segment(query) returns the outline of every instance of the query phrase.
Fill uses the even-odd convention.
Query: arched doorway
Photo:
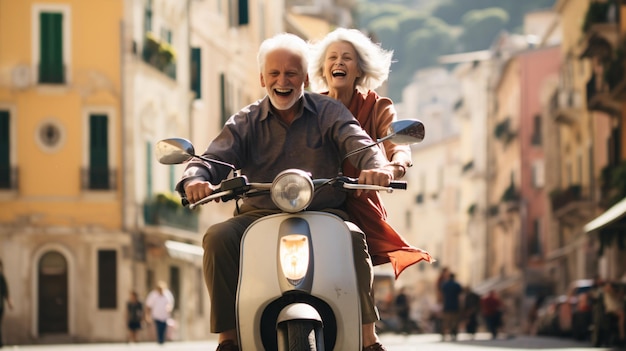
[[[38,328],[39,334],[62,333],[68,333],[68,268],[67,261],[63,255],[57,251],[50,251],[41,256],[38,266]]]

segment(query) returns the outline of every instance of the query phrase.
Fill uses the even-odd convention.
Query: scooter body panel
[[[261,334],[262,315],[269,304],[280,299],[285,295],[293,292],[281,287],[283,277],[279,272],[279,227],[286,219],[296,217],[307,221],[311,234],[311,240],[313,271],[310,294],[326,303],[331,308],[336,320],[336,337],[335,350],[356,351],[361,349],[361,312],[354,265],[351,234],[343,220],[333,214],[309,211],[295,214],[282,213],[265,217],[258,220],[249,227],[242,239],[239,283],[237,297],[237,318],[240,346],[242,351],[256,351],[264,349]]]

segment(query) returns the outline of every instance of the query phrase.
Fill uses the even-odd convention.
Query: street
[[[487,349],[490,351],[511,350],[546,350],[550,349],[569,350],[595,350],[599,351],[618,350],[614,348],[593,348],[588,343],[578,342],[571,339],[564,339],[541,337],[520,336],[506,339],[490,340],[488,334],[478,333],[475,340],[470,340],[467,335],[461,334],[456,342],[446,341],[442,343],[440,335],[434,334],[405,335],[387,334],[380,335],[383,343],[389,351],[421,351],[426,350],[430,351],[481,350]],[[173,342],[169,342],[160,347],[156,343],[144,342],[133,344],[118,343],[114,344],[84,344],[62,345],[40,345],[6,346],[5,350],[34,351],[88,350],[101,351],[118,351],[122,350],[143,351],[173,350],[180,351],[214,351],[218,343],[211,341]]]

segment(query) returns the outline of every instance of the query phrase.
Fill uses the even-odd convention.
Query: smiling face
[[[330,90],[354,90],[357,78],[363,74],[358,66],[358,56],[352,44],[344,41],[339,41],[329,45],[326,51],[323,72],[323,76]]]
[[[303,66],[301,57],[286,49],[277,49],[267,54],[264,66],[260,76],[261,86],[265,88],[272,105],[276,109],[280,111],[286,111],[292,109],[301,96],[303,95],[304,89],[308,84],[308,74]]]

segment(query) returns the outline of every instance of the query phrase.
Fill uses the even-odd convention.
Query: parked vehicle
[[[592,344],[596,347],[626,346],[626,345],[619,345],[624,341],[619,339],[619,327],[616,315],[612,314],[606,312],[604,297],[605,292],[600,290],[593,302],[592,317],[590,328],[590,335]],[[626,283],[620,282],[605,283],[607,284],[613,284],[614,288],[622,291],[622,298],[624,298],[624,293],[626,290]],[[624,313],[626,313],[626,303],[624,309]]]
[[[241,257],[236,306],[237,327],[240,349],[244,351],[269,350],[361,350],[361,313],[352,253],[352,238],[348,227],[343,220],[334,214],[306,210],[317,190],[329,186],[345,189],[364,189],[390,192],[394,189],[406,189],[406,182],[394,182],[388,187],[357,184],[357,180],[340,175],[332,179],[312,179],[304,170],[290,169],[279,173],[272,183],[250,183],[244,175],[238,175],[233,166],[234,176],[224,181],[213,194],[189,206],[194,207],[216,199],[227,201],[253,196],[270,196],[282,213],[263,217],[248,227],[241,241]],[[159,161],[165,164],[181,164],[195,157],[207,162],[217,162],[195,154],[193,145],[187,140],[174,138],[160,141],[157,145]],[[421,141],[424,136],[424,128],[421,122],[413,119],[393,122],[388,136],[352,153],[360,152],[387,139],[397,143],[410,144]]]

